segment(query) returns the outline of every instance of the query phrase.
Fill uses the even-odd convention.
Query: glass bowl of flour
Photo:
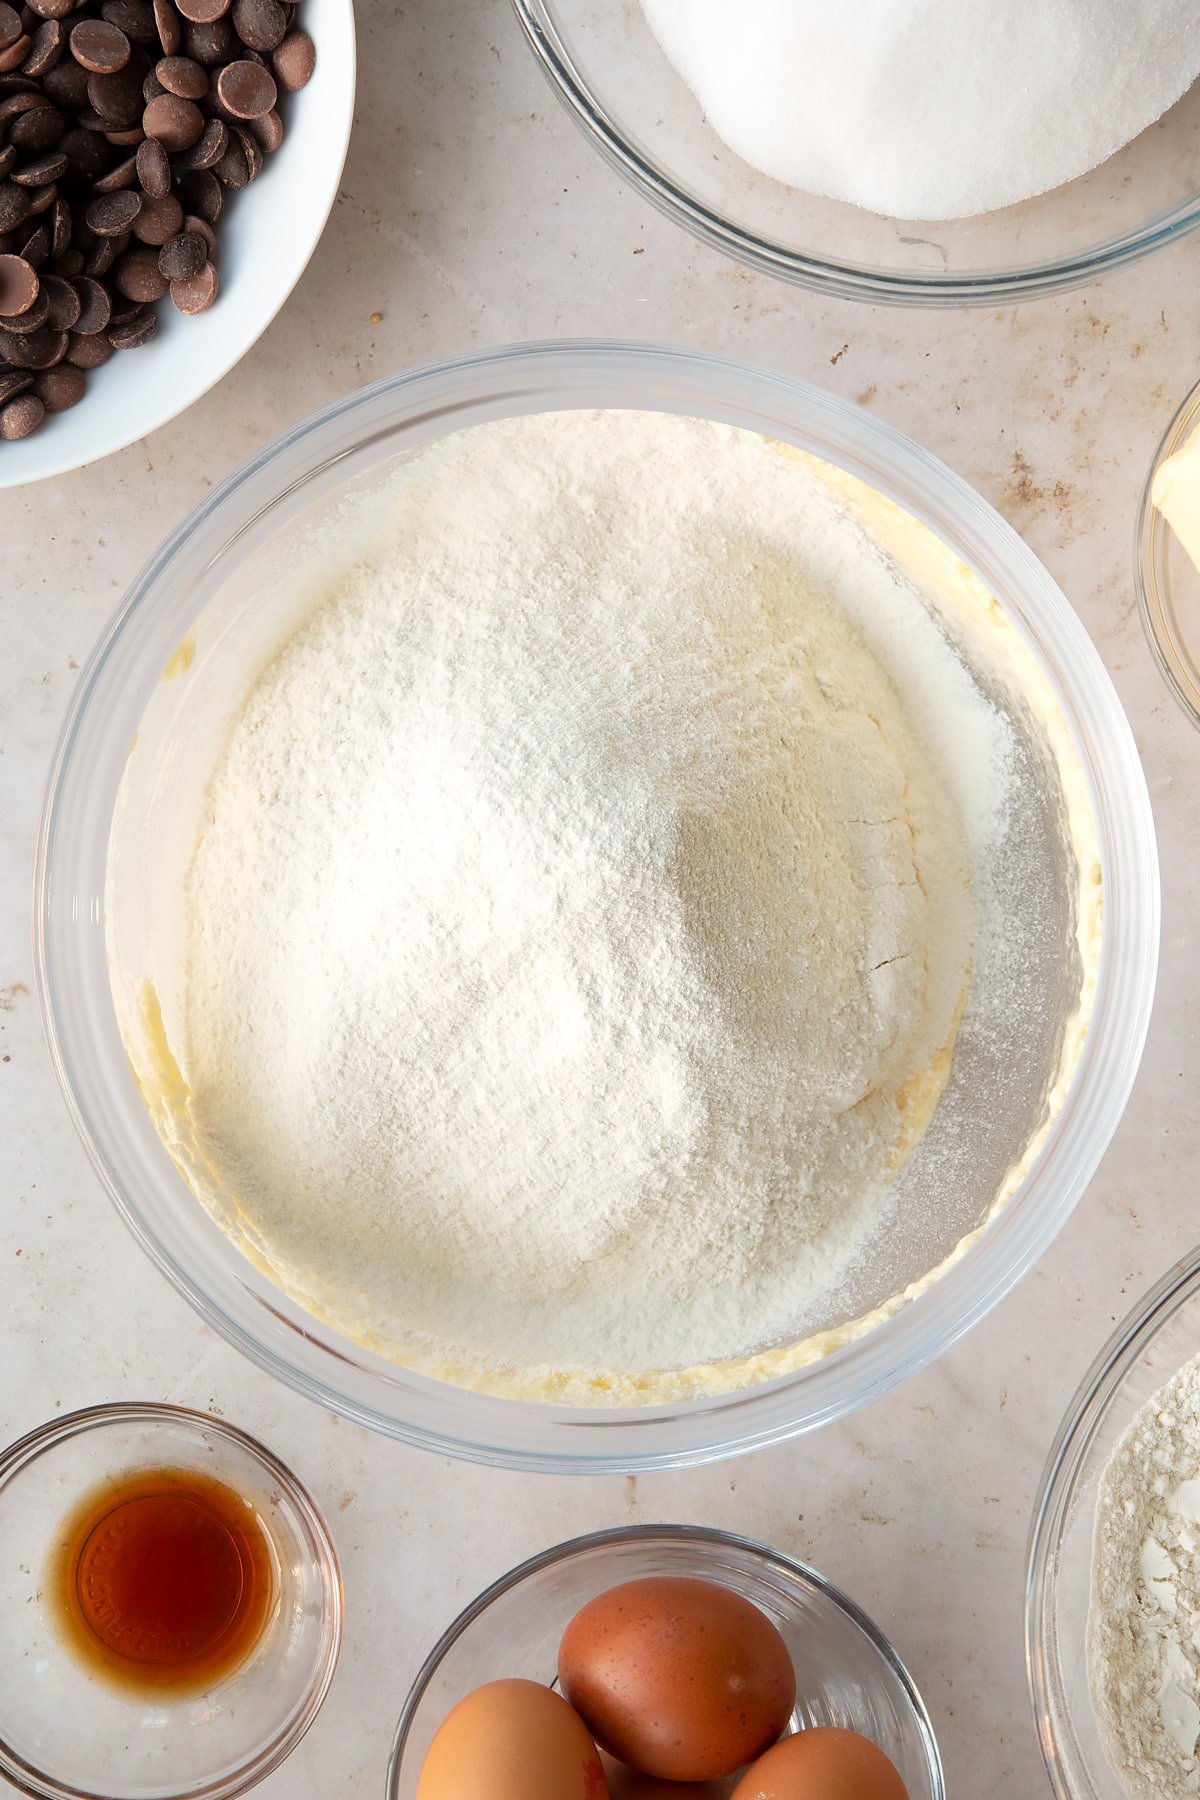
[[[1070,1405],[1047,1464],[1035,1508],[1029,1555],[1026,1615],[1027,1661],[1036,1725],[1054,1793],[1062,1800],[1172,1800],[1195,1793],[1200,1776],[1200,1683],[1195,1670],[1195,1635],[1200,1572],[1200,1266],[1192,1253],[1168,1272],[1123,1320],[1096,1359]]]
[[[48,1037],[69,1105],[104,1183],[146,1250],[209,1321],[262,1365],[350,1418],[451,1454],[531,1468],[626,1469],[700,1461],[809,1429],[882,1392],[966,1331],[1038,1257],[1082,1192],[1122,1112],[1147,1028],[1158,942],[1157,869],[1148,799],[1131,735],[1095,650],[1044,569],[981,499],[911,443],[812,388],[712,358],[648,346],[561,343],[475,355],[382,382],[306,421],[233,474],[172,536],[137,581],[86,670],[51,773],[36,882],[38,961]]]
[[[850,9],[813,0],[759,0],[734,8],[719,0],[636,0],[609,7],[588,0],[513,0],[526,36],[562,103],[608,162],[678,224],[754,268],[809,287],[874,302],[992,304],[1071,289],[1177,241],[1200,223],[1200,53],[1188,0],[1022,0],[998,10],[986,0],[876,0]]]

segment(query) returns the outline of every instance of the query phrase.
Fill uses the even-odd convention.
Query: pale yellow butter
[[[1200,569],[1200,431],[1194,433],[1182,449],[1168,459],[1158,470],[1152,486],[1152,503],[1168,522],[1192,562]]]

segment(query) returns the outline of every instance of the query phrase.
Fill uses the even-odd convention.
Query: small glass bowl
[[[1153,653],[1170,688],[1192,722],[1200,728],[1200,573],[1151,497],[1159,470],[1200,428],[1200,382],[1189,393],[1171,421],[1155,453],[1140,500],[1136,539],[1135,574],[1138,604]]]
[[[1124,1790],[1107,1763],[1090,1700],[1086,1650],[1095,1511],[1100,1482],[1116,1444],[1149,1398],[1200,1350],[1200,1259],[1194,1251],[1164,1275],[1118,1326],[1091,1367],[1069,1407],[1048,1460],[1035,1506],[1028,1558],[1026,1608],[1027,1670],[1037,1733],[1054,1794],[1061,1800],[1125,1800]]]
[[[26,1794],[45,1800],[223,1800],[243,1794],[286,1759],[317,1716],[334,1673],[342,1636],[342,1590],[337,1556],[323,1519],[311,1498],[284,1465],[248,1435],[213,1417],[168,1405],[127,1403],[96,1406],[50,1421],[0,1453],[0,1774]],[[167,1466],[198,1471],[222,1481],[254,1505],[274,1554],[277,1596],[262,1635],[246,1662],[200,1693],[139,1695],[90,1675],[69,1650],[47,1605],[47,1569],[65,1518],[87,1491],[126,1471]]]
[[[929,1715],[908,1671],[878,1627],[853,1602],[812,1569],[767,1547],[719,1530],[666,1524],[613,1529],[578,1538],[532,1557],[488,1588],[460,1614],[432,1651],[411,1688],[397,1728],[388,1770],[387,1800],[414,1800],[420,1771],[435,1732],[454,1705],[480,1684],[510,1676],[553,1683],[559,1642],[566,1625],[580,1607],[615,1584],[649,1576],[699,1577],[721,1583],[756,1604],[782,1632],[796,1669],[798,1697],[790,1729],[829,1725],[852,1729],[871,1739],[894,1761],[912,1800],[944,1800],[947,1788]]]
[[[1097,168],[1043,195],[976,217],[929,222],[903,221],[793,189],[750,168],[711,129],[699,102],[672,68],[637,3],[597,6],[593,0],[513,0],[515,12],[542,68],[566,109],[606,160],[657,208],[701,240],[764,273],[848,299],[927,305],[994,305],[1072,289],[1179,241],[1200,223],[1200,82],[1157,122]]]

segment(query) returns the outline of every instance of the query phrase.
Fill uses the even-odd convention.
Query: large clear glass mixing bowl
[[[243,464],[174,531],[135,582],[84,670],[54,759],[39,840],[35,903],[37,970],[48,1041],[68,1105],[104,1184],[145,1250],[210,1323],[257,1362],[312,1397],[371,1427],[448,1454],[526,1468],[595,1471],[687,1464],[751,1448],[818,1426],[878,1395],[945,1349],[1011,1287],[1056,1234],[1089,1181],[1127,1100],[1148,1025],[1159,941],[1158,877],[1149,800],[1132,737],[1102,663],[1065,599],[1031,552],[978,495],[922,450],[855,409],[793,380],[697,354],[616,343],[556,343],[485,352],[385,380],[308,419]],[[349,484],[367,481],[392,459],[457,429],[502,416],[584,407],[656,409],[726,421],[810,452],[886,497],[931,530],[1001,604],[1054,698],[1089,792],[1105,903],[1092,1018],[1062,1107],[1008,1202],[939,1280],[861,1338],[795,1372],[715,1397],[619,1410],[518,1402],[434,1381],[360,1347],[287,1296],[214,1224],[169,1157],[139,1093],[118,1031],[106,940],[106,859],[119,789],[134,743],[150,774],[120,816],[137,842],[110,907],[135,949],[187,855],[225,714],[265,660],[272,630],[272,584],[286,588],[287,557],[321,519],[334,517]],[[1075,943],[1055,880],[1049,774],[1046,794],[1034,789],[1016,841],[1041,839],[1042,950],[1047,962],[1018,972],[1031,988],[1006,1053],[971,1051],[969,1008],[946,1097],[958,1095],[946,1160],[920,1160],[938,1134],[938,1117],[907,1165],[916,1199],[889,1231],[887,1286],[862,1293],[852,1319],[922,1275],[988,1218],[1013,1151],[1045,1100],[1043,1058],[1065,1004],[1054,973]],[[251,557],[264,574],[235,605],[228,597]]]
[[[882,217],[844,203],[804,193],[758,173],[724,144],[658,44],[636,0],[512,0],[534,52],[567,110],[608,162],[659,209],[698,237],[757,269],[810,288],[861,300],[924,304],[997,304],[1072,289],[1180,240],[1200,223],[1200,82],[1164,117],[1100,167],[1045,195],[974,218],[923,223]]]

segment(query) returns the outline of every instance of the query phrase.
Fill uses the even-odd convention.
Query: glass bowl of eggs
[[[951,3],[901,8],[844,9],[757,1],[754,7],[680,6],[661,0],[600,7],[587,0],[513,0],[533,52],[567,110],[618,174],[693,235],[764,273],[849,298],[919,304],[993,304],[1067,290],[1178,241],[1200,223],[1200,84],[1200,57],[1185,0],[1150,8],[1114,0],[1090,9],[1073,0],[996,9]]]
[[[1200,1460],[1200,1259],[1194,1251],[1167,1272],[1121,1322],[1091,1365],[1067,1411],[1044,1471],[1030,1538],[1026,1602],[1027,1669],[1035,1723],[1051,1786],[1058,1800],[1124,1800],[1128,1794],[1193,1792],[1200,1724],[1195,1678],[1186,1662],[1192,1634],[1190,1607],[1198,1570],[1195,1473]]]
[[[599,1532],[547,1550],[500,1579],[468,1606],[437,1643],[409,1692],[395,1736],[388,1774],[388,1800],[548,1800],[755,1800],[763,1793],[813,1800],[831,1791],[870,1795],[871,1800],[944,1800],[946,1789],[938,1748],[924,1702],[895,1650],[861,1609],[813,1570],[774,1550],[715,1529],[655,1524]]]

